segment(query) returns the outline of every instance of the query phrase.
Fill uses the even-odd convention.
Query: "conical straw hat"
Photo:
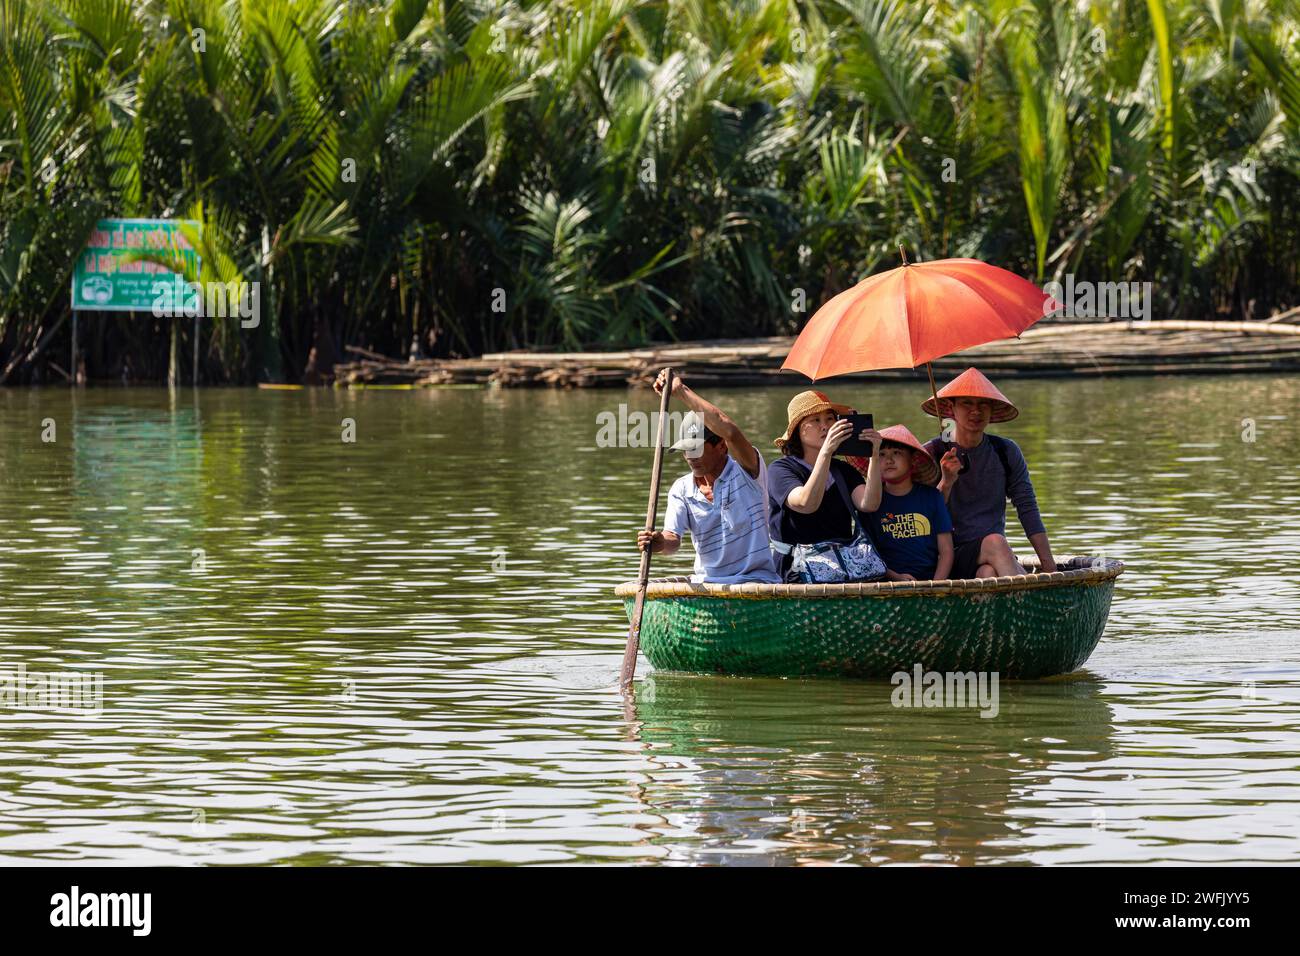
[[[933,457],[909,429],[900,424],[880,430],[881,439],[903,445],[922,454],[913,458],[912,478],[916,482],[932,486],[936,485],[940,476],[939,468]],[[867,478],[871,458],[864,456],[844,456],[845,461]]]
[[[952,417],[951,399],[962,397],[990,400],[993,404],[989,422],[994,423],[1010,421],[1018,417],[1019,411],[1003,393],[984,375],[972,366],[937,392],[939,407],[936,411],[934,397],[925,400],[920,407],[927,414],[938,417]]]
[[[921,454],[914,456],[912,476],[918,482],[932,486],[938,483],[939,469],[932,455],[906,426],[898,424],[880,430],[882,440],[905,446]]]

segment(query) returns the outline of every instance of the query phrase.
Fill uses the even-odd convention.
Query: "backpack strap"
[[[1001,463],[1004,473],[1004,492],[1009,498],[1009,488],[1011,477],[1011,469],[1009,464],[1007,448],[1007,440],[999,436],[988,434],[986,436],[991,442],[995,452]]]

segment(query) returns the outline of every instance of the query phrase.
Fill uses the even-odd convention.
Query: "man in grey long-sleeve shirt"
[[[1013,420],[1019,413],[1013,404],[978,370],[971,368],[938,392],[938,409],[931,398],[921,406],[928,413],[954,419],[954,442],[935,437],[925,447],[941,464],[943,476],[938,487],[945,495],[954,524],[954,558],[952,578],[1005,576],[1025,573],[1007,542],[1005,523],[1006,499],[1011,498],[1026,534],[1040,560],[1042,571],[1053,571],[1056,567],[1024,457],[1016,442],[984,432],[989,423]]]

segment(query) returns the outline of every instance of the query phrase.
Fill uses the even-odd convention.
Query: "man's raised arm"
[[[691,390],[680,377],[674,374],[672,393],[691,409],[701,415],[707,428],[726,441],[729,453],[745,470],[753,478],[757,478],[759,471],[759,453],[736,423],[717,407]],[[654,388],[657,394],[662,394],[665,373],[661,371],[655,381]]]

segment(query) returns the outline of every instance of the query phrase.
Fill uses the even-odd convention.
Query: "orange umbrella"
[[[1002,269],[974,259],[946,259],[903,266],[871,276],[829,300],[814,314],[796,340],[782,368],[801,372],[815,380],[871,369],[915,367],[932,360],[983,343],[1016,336],[1060,306],[1031,282]]]

